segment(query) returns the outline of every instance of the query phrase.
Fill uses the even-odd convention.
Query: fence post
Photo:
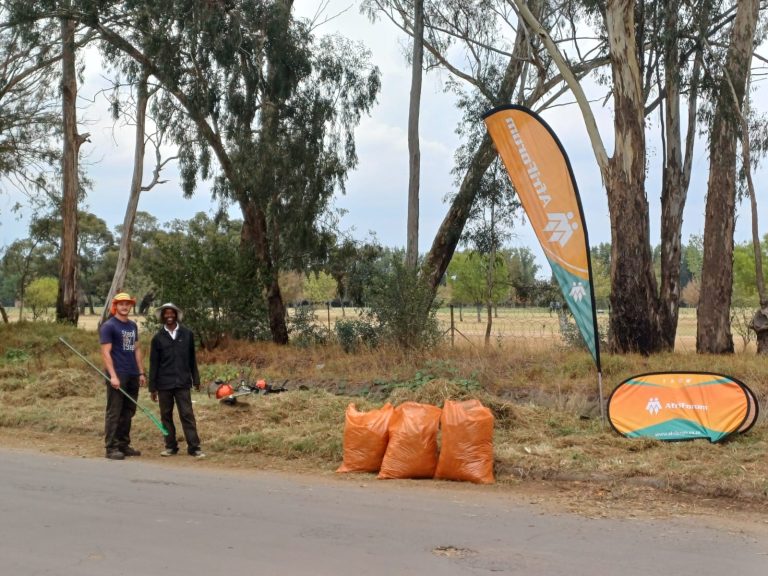
[[[329,333],[331,330],[331,322],[330,313],[331,305],[330,301],[326,301],[327,311],[327,315],[328,327]]]
[[[450,322],[451,340],[451,344],[453,348],[454,346],[454,332],[455,328],[454,319],[454,305],[450,303]]]

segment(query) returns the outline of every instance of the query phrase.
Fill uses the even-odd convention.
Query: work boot
[[[117,450],[113,450],[106,453],[105,457],[108,459],[119,460],[124,460],[125,458],[125,454],[121,451]]]
[[[128,457],[133,457],[140,456],[142,452],[129,446],[122,449],[121,450],[127,458]]]

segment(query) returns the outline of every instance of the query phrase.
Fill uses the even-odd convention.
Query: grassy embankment
[[[700,498],[730,498],[768,510],[768,425],[762,415],[752,431],[716,446],[703,441],[664,443],[648,440],[626,440],[601,423],[596,401],[597,387],[594,365],[588,354],[535,344],[447,347],[427,353],[409,354],[391,349],[348,355],[335,346],[307,349],[259,344],[232,343],[225,348],[199,354],[204,390],[194,395],[199,428],[211,466],[260,467],[330,473],[341,463],[345,406],[354,401],[361,410],[411,399],[439,405],[447,398],[479,397],[496,415],[494,447],[497,485],[518,487],[558,480],[557,487],[577,483],[591,491],[610,492],[614,498],[633,490],[654,490]],[[85,456],[101,456],[104,397],[101,382],[93,370],[57,341],[61,335],[100,366],[95,332],[47,323],[0,324],[0,443],[37,445],[41,449]],[[623,379],[642,372],[684,369],[727,373],[748,383],[764,407],[768,398],[768,361],[749,353],[726,356],[699,356],[688,352],[649,357],[603,355],[605,397]],[[290,393],[252,397],[234,407],[223,406],[205,394],[205,384],[216,378],[237,378],[241,374],[278,383],[287,382]],[[134,444],[152,458],[162,447],[162,438],[151,422],[139,413],[134,420]],[[157,411],[144,391],[139,402]]]

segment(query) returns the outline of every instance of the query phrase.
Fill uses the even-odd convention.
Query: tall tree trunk
[[[212,128],[203,112],[169,79],[162,69],[156,66],[140,52],[108,27],[100,23],[95,27],[107,41],[148,68],[154,76],[160,78],[164,85],[190,115],[206,141],[212,148],[228,181],[232,185],[233,195],[236,199],[243,215],[243,225],[242,240],[248,245],[243,248],[250,250],[256,258],[264,279],[264,288],[266,295],[272,339],[275,343],[284,344],[288,343],[288,334],[285,319],[285,309],[278,282],[276,261],[271,251],[266,216],[257,201],[249,196],[249,191],[257,190],[264,193],[253,181],[244,182],[240,172],[235,166],[232,158],[227,151],[221,134]],[[274,140],[277,128],[275,103],[267,100],[262,107],[261,113],[265,115],[262,124],[263,128],[262,135],[266,135],[267,140],[259,144],[267,149]],[[289,19],[292,0],[281,0],[285,13],[285,17]],[[276,81],[271,74],[268,83]],[[261,297],[260,291],[255,297]],[[268,185],[275,184],[269,180]]]
[[[433,294],[437,293],[438,286],[452,258],[468,218],[483,176],[497,155],[489,136],[486,133],[473,156],[465,173],[458,192],[452,202],[433,240],[430,250],[426,256],[421,269],[422,274],[432,288]],[[527,60],[530,40],[528,34],[521,32],[516,37],[512,56],[508,62],[502,81],[493,103],[496,106],[509,103],[512,99]],[[541,12],[542,1],[531,2],[531,10],[537,15]]]
[[[273,342],[280,344],[288,344],[288,334],[286,322],[286,309],[283,301],[278,279],[278,274],[273,264],[269,249],[267,226],[263,212],[252,202],[241,202],[240,207],[244,216],[243,229],[243,250],[252,250],[257,261],[264,280],[269,319],[270,330]]]
[[[645,155],[644,106],[638,57],[635,40],[634,2],[627,0],[616,0],[607,2],[606,17],[613,81],[615,149],[604,173],[610,211],[612,243],[611,264],[611,344],[613,349],[622,352],[652,353],[661,349],[656,279],[653,270],[650,246],[649,213],[645,190]]]
[[[613,83],[615,152],[612,158],[608,157],[589,103],[577,78],[547,32],[530,12],[524,0],[513,0],[521,15],[532,29],[542,40],[572,92],[581,110],[607,192],[611,224],[611,347],[618,352],[639,352],[648,354],[662,349],[658,308],[657,287],[651,256],[648,208],[644,187],[645,173],[644,101],[640,73],[640,64],[636,44],[634,3],[630,0],[608,0],[605,7],[605,16]]]
[[[414,22],[411,87],[410,94],[408,129],[409,169],[407,224],[406,264],[410,268],[415,269],[418,263],[419,218],[420,166],[419,124],[422,77],[424,18],[423,0],[414,0]]]
[[[146,69],[137,83],[137,102],[134,153],[134,164],[128,202],[125,212],[116,268],[105,302],[109,303],[117,292],[123,288],[127,274],[131,256],[132,236],[139,200],[142,190],[143,170],[146,142],[146,112],[149,98],[147,89],[148,73]],[[109,312],[109,305],[105,305],[101,318],[102,323],[107,319]]]
[[[661,272],[659,296],[659,311],[662,345],[665,350],[674,350],[681,292],[680,273],[682,253],[682,232],[683,212],[689,186],[696,125],[695,115],[697,105],[698,77],[701,66],[701,50],[696,52],[688,98],[688,127],[685,142],[685,157],[683,157],[680,109],[680,67],[678,17],[681,0],[671,0],[665,12],[666,39],[664,52],[665,88],[666,96],[665,101],[664,134],[666,143],[661,198]]]
[[[702,353],[733,353],[734,347],[730,324],[730,314],[733,274],[733,238],[735,219],[736,168],[737,139],[739,127],[738,114],[734,110],[732,89],[740,109],[744,100],[746,80],[753,51],[753,39],[756,28],[759,4],[758,0],[746,0],[739,2],[731,32],[730,43],[717,97],[717,102],[710,137],[710,164],[705,215],[704,246],[700,295],[697,319],[697,352]]]
[[[62,98],[63,140],[62,171],[63,189],[61,205],[62,231],[59,259],[59,282],[56,309],[56,321],[77,325],[79,316],[77,293],[77,248],[78,232],[77,209],[79,188],[78,173],[78,155],[82,137],[77,132],[76,106],[77,84],[75,65],[75,22],[71,20],[61,19],[62,41],[62,78],[61,82]]]

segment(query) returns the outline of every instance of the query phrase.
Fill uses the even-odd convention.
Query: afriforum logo
[[[662,406],[658,397],[651,397],[647,403],[646,410],[652,415],[657,415],[661,409]]]
[[[578,224],[570,221],[575,217],[571,211],[566,213],[548,213],[548,222],[546,226],[543,230],[550,233],[549,242],[558,242],[563,248],[572,237],[574,231],[578,228]]]
[[[682,402],[668,402],[663,406],[665,409],[678,410],[699,411],[704,412],[708,411],[708,404],[693,404]],[[658,397],[650,397],[646,406],[646,410],[652,415],[657,415],[663,407]]]
[[[569,292],[569,294],[575,302],[580,302],[587,295],[586,290],[583,283],[579,282],[573,282]]]

